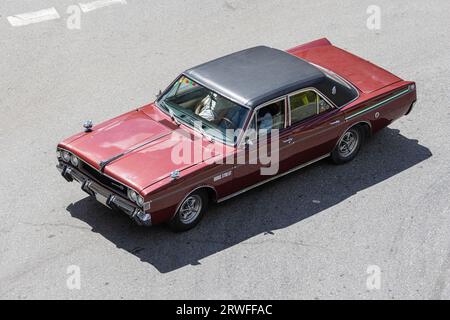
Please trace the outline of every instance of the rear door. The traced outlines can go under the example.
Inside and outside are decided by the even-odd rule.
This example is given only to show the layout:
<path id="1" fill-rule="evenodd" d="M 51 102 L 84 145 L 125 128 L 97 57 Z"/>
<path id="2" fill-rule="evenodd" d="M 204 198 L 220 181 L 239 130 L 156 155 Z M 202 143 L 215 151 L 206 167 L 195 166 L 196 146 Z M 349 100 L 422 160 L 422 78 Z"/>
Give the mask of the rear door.
<path id="1" fill-rule="evenodd" d="M 288 110 L 289 118 L 288 135 L 284 138 L 290 140 L 289 154 L 286 161 L 287 165 L 291 168 L 319 158 L 331 152 L 339 139 L 340 127 L 344 122 L 344 116 L 336 108 L 314 88 L 302 90 L 288 95 Z"/>

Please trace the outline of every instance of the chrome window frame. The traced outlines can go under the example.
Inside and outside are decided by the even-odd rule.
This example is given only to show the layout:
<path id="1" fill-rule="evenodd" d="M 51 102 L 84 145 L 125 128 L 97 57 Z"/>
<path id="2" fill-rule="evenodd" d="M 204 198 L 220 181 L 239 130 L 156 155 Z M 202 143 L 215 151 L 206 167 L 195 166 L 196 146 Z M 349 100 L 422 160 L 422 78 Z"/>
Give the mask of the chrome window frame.
<path id="1" fill-rule="evenodd" d="M 287 95 L 288 102 L 289 106 L 289 126 L 292 126 L 291 108 L 291 104 L 290 97 L 295 96 L 304 92 L 312 91 L 316 93 L 317 96 L 316 101 L 316 115 L 306 118 L 294 123 L 295 124 L 296 124 L 303 121 L 313 117 L 319 115 L 319 103 L 318 105 L 319 100 L 318 98 L 320 97 L 331 106 L 332 109 L 340 109 L 322 93 L 317 89 L 313 87 L 307 87 L 309 88 L 304 88 L 300 90 L 298 90 Z"/>
<path id="2" fill-rule="evenodd" d="M 346 103 L 341 106 L 336 106 L 337 109 L 341 109 L 359 99 L 361 94 L 359 89 L 349 81 L 343 77 L 336 73 L 322 66 L 309 62 L 309 63 L 318 68 L 322 70 L 324 70 L 325 73 L 327 73 L 326 76 L 329 76 L 329 74 L 335 75 L 337 77 L 347 84 L 356 91 L 357 95 L 355 98 Z"/>
<path id="3" fill-rule="evenodd" d="M 241 147 L 245 146 L 244 140 L 242 142 L 242 137 L 246 136 L 248 129 L 249 124 L 253 121 L 257 111 L 261 108 L 271 104 L 286 99 L 285 106 L 285 125 L 283 129 L 287 129 L 292 126 L 291 119 L 291 114 L 290 97 L 297 94 L 307 91 L 313 91 L 330 105 L 332 109 L 336 109 L 339 110 L 340 108 L 338 107 L 319 90 L 314 87 L 306 87 L 308 88 L 303 88 L 281 96 L 257 106 L 249 116 L 250 116 L 250 120 L 246 125 L 245 129 L 240 137 L 239 144 L 238 142 L 237 147 Z M 320 114 L 317 112 L 316 116 Z M 317 103 L 317 108 L 318 106 L 318 100 Z"/>
<path id="4" fill-rule="evenodd" d="M 246 142 L 240 140 L 245 136 L 249 129 L 249 124 L 250 126 L 251 122 L 255 120 L 257 113 L 260 109 L 272 104 L 280 101 L 285 100 L 284 107 L 284 127 L 281 129 L 285 129 L 289 127 L 287 123 L 288 119 L 288 106 L 287 95 L 284 95 L 269 101 L 261 104 L 254 108 L 252 112 L 251 113 L 250 119 L 247 124 L 246 122 L 246 127 L 245 129 L 241 135 L 239 142 L 238 147 L 242 147 L 245 143 Z M 255 124 L 255 131 L 258 132 L 257 121 Z"/>
<path id="5" fill-rule="evenodd" d="M 255 118 L 257 113 L 260 109 L 261 109 L 275 103 L 285 100 L 284 109 L 284 126 L 282 129 L 288 128 L 287 127 L 287 105 L 286 96 L 282 96 L 282 97 L 277 98 L 267 102 L 260 105 L 254 109 L 253 114 L 252 121 L 254 116 Z M 258 131 L 258 129 L 256 126 L 256 131 Z M 256 125 L 257 127 L 257 122 Z"/>

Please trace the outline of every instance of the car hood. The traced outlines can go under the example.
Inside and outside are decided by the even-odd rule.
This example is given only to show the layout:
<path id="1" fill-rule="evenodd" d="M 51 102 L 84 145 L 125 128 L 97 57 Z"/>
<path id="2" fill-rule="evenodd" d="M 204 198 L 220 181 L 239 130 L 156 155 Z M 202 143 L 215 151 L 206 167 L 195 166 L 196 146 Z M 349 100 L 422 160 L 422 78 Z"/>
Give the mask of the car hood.
<path id="1" fill-rule="evenodd" d="M 217 155 L 214 148 L 207 152 L 203 152 L 205 148 L 209 148 L 210 142 L 188 129 L 174 128 L 168 126 L 172 124 L 168 120 L 154 119 L 142 110 L 137 110 L 125 114 L 105 123 L 95 127 L 93 131 L 72 137 L 67 144 L 61 144 L 78 156 L 82 160 L 99 171 L 101 167 L 100 162 L 115 158 L 109 164 L 104 167 L 104 173 L 113 178 L 139 191 L 167 177 L 175 170 L 182 171 L 207 159 L 201 156 L 196 162 L 192 156 L 186 161 L 181 161 L 180 149 L 189 149 L 193 155 L 195 150 L 203 155 L 207 154 L 209 158 Z"/>

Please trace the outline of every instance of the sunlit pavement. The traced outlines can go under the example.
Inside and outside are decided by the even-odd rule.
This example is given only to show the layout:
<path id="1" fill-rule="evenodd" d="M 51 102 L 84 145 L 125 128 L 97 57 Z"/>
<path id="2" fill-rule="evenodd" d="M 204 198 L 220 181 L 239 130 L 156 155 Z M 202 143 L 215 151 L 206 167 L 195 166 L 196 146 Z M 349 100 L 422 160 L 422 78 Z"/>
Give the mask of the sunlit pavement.
<path id="1" fill-rule="evenodd" d="M 318 298 L 323 299 L 362 298 L 369 299 L 450 298 L 450 167 L 449 35 L 450 2 L 443 1 L 360 1 L 137 1 L 78 2 L 70 0 L 9 1 L 0 3 L 0 108 L 1 116 L 0 137 L 0 298 L 116 298 Z M 184 69 L 228 53 L 261 44 L 285 49 L 325 36 L 334 43 L 382 66 L 405 79 L 417 81 L 419 100 L 412 114 L 396 122 L 369 141 L 355 161 L 341 167 L 324 161 L 212 208 L 197 229 L 177 235 L 162 227 L 146 229 L 134 226 L 128 218 L 111 212 L 82 193 L 77 184 L 67 184 L 56 171 L 55 147 L 59 140 L 81 130 L 86 118 L 99 122 L 149 102 Z M 368 28 L 369 5 L 377 5 L 381 10 L 380 29 Z"/>

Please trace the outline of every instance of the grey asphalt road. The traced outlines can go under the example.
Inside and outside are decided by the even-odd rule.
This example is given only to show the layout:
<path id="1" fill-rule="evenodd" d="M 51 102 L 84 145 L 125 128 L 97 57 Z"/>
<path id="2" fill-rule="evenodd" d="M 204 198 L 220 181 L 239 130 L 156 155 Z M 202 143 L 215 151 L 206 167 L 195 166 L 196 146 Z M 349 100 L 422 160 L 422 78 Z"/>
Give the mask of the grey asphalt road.
<path id="1" fill-rule="evenodd" d="M 128 1 L 81 14 L 81 30 L 67 29 L 67 8 L 77 2 L 71 0 L 7 1 L 0 3 L 0 178 L 0 299 L 178 298 L 227 299 L 251 298 L 302 299 L 450 299 L 450 100 L 450 41 L 450 2 L 446 1 L 258 1 L 254 0 L 198 1 Z M 396 122 L 369 141 L 355 161 L 341 167 L 324 161 L 212 208 L 201 224 L 189 233 L 175 234 L 162 227 L 138 228 L 126 217 L 109 211 L 83 193 L 77 184 L 67 184 L 56 171 L 55 148 L 58 141 L 78 131 L 86 118 L 99 122 L 152 101 L 155 94 L 186 68 L 231 52 L 259 44 L 287 48 L 325 36 L 337 45 L 364 57 L 417 84 L 419 101 L 412 114 Z M 52 7 L 58 11 L 61 18 L 14 28 L 7 20 L 8 16 Z M 368 5 L 378 5 L 381 9 L 381 30 L 370 30 L 366 25 Z M 68 266 L 80 267 L 80 289 L 68 289 Z M 379 271 L 379 289 L 373 280 Z"/>

